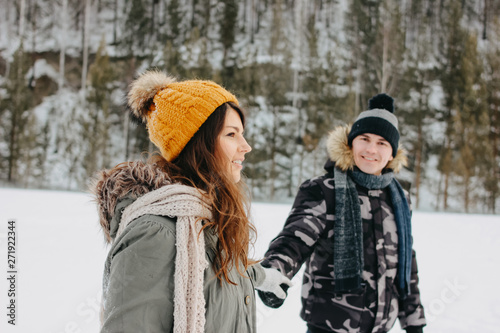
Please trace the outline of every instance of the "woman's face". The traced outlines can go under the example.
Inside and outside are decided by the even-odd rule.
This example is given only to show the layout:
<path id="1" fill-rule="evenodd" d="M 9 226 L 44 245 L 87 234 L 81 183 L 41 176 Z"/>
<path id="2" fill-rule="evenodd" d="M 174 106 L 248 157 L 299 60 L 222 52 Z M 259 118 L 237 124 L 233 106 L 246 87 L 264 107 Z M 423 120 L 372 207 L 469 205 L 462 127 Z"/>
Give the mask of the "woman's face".
<path id="1" fill-rule="evenodd" d="M 243 136 L 243 132 L 244 130 L 240 116 L 235 110 L 230 107 L 228 107 L 225 118 L 223 128 L 218 138 L 219 147 L 216 151 L 216 156 L 223 159 L 227 164 L 229 173 L 236 183 L 241 179 L 242 162 L 243 163 L 245 154 L 251 151 L 251 148 Z"/>
<path id="2" fill-rule="evenodd" d="M 354 161 L 357 167 L 364 173 L 375 175 L 380 175 L 382 171 L 393 158 L 392 153 L 392 148 L 388 141 L 387 141 L 382 137 L 378 135 L 367 133 L 365 133 L 355 137 L 352 143 L 352 148 L 354 157 Z"/>

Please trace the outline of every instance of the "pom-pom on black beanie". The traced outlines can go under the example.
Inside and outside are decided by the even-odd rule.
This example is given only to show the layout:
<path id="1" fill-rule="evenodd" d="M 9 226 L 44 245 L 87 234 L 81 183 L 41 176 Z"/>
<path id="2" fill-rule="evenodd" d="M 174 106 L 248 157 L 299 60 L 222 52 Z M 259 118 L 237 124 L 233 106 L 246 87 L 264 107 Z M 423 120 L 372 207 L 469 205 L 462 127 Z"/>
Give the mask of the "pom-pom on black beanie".
<path id="1" fill-rule="evenodd" d="M 352 142 L 354 138 L 362 134 L 367 133 L 379 135 L 389 142 L 392 148 L 392 156 L 395 157 L 398 151 L 399 141 L 398 121 L 394 113 L 394 101 L 392 97 L 383 93 L 372 97 L 369 101 L 369 110 L 362 112 L 355 121 L 348 136 L 348 143 L 352 148 Z"/>

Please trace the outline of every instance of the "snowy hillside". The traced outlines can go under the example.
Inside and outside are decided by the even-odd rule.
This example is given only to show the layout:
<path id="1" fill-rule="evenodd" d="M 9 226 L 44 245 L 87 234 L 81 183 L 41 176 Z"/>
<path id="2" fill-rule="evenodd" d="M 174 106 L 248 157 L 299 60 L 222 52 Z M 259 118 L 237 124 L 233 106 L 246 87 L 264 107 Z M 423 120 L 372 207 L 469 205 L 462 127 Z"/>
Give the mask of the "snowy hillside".
<path id="1" fill-rule="evenodd" d="M 326 137 L 334 127 L 352 122 L 368 105 L 368 100 L 377 93 L 385 92 L 394 97 L 402 146 L 408 151 L 409 163 L 404 180 L 411 181 L 415 208 L 459 212 L 498 213 L 500 199 L 500 58 L 500 0 L 480 0 L 401 1 L 395 0 L 362 1 L 332 0 L 313 1 L 223 0 L 182 1 L 174 0 L 58 0 L 18 1 L 0 0 L 0 186 L 65 190 L 85 190 L 87 180 L 98 170 L 111 167 L 122 161 L 137 159 L 156 150 L 148 140 L 145 128 L 131 123 L 126 105 L 126 94 L 131 81 L 147 69 L 156 68 L 182 79 L 211 79 L 233 92 L 247 113 L 246 134 L 253 151 L 246 161 L 246 171 L 254 198 L 273 201 L 291 197 L 302 181 L 321 173 L 326 156 Z"/>
<path id="2" fill-rule="evenodd" d="M 104 261 L 107 250 L 98 226 L 96 210 L 89 195 L 82 193 L 9 189 L 1 188 L 0 193 L 0 251 L 1 265 L 4 276 L 0 281 L 0 301 L 3 311 L 0 323 L 0 332 L 46 333 L 97 332 L 101 279 Z M 465 215 L 415 212 L 413 227 L 420 274 L 420 287 L 428 321 L 427 333 L 464 332 L 498 332 L 500 325 L 500 307 L 498 300 L 497 282 L 500 271 L 500 241 L 500 217 L 496 215 Z M 300 284 L 301 278 L 300 273 L 294 280 L 295 286 L 290 290 L 289 297 L 282 308 L 274 310 L 258 304 L 258 332 L 280 332 L 305 333 L 305 325 L 298 315 L 300 308 Z M 269 241 L 279 232 L 291 205 L 255 203 L 253 207 L 253 216 L 259 234 L 255 252 L 257 258 L 263 254 Z M 17 283 L 17 309 L 16 326 L 7 324 L 8 281 L 5 277 L 7 273 L 7 228 L 9 219 L 16 219 Z M 401 332 L 397 324 L 391 332 Z"/>

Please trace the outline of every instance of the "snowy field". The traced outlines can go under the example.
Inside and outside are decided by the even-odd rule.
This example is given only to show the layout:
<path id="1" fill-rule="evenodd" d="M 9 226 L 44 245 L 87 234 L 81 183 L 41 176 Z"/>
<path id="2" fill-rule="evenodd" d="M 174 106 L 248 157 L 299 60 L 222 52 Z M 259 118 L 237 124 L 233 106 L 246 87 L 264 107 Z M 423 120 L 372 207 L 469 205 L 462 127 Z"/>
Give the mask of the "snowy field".
<path id="1" fill-rule="evenodd" d="M 2 188 L 0 192 L 0 252 L 2 275 L 0 282 L 0 295 L 1 313 L 0 332 L 51 333 L 75 333 L 98 332 L 98 318 L 102 272 L 107 249 L 98 225 L 96 210 L 88 194 L 64 192 L 8 189 Z M 419 264 L 421 293 L 428 320 L 427 333 L 475 333 L 500 332 L 500 293 L 498 285 L 500 270 L 500 215 L 472 215 L 414 212 L 413 225 L 415 244 Z M 258 303 L 258 332 L 277 332 L 304 333 L 306 329 L 303 321 L 299 318 L 301 273 L 294 278 L 295 285 L 290 289 L 289 296 L 282 308 L 275 310 Z M 280 231 L 291 205 L 255 203 L 253 207 L 253 217 L 259 233 L 255 251 L 255 257 L 262 256 L 270 240 Z M 8 324 L 8 291 L 10 284 L 7 263 L 7 228 L 9 219 L 16 219 L 17 282 L 16 291 L 16 326 Z M 398 322 L 391 332 L 401 332 Z"/>

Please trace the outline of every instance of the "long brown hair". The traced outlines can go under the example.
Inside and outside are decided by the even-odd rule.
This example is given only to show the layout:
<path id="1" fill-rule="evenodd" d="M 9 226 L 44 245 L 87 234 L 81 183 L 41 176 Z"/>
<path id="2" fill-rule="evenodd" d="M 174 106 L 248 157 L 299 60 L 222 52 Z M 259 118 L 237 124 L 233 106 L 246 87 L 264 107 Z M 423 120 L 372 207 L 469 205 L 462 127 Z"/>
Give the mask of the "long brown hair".
<path id="1" fill-rule="evenodd" d="M 168 174 L 172 181 L 197 188 L 203 191 L 212 208 L 214 219 L 205 223 L 203 229 L 207 228 L 212 229 L 218 234 L 216 257 L 213 265 L 217 278 L 222 282 L 223 277 L 228 283 L 235 284 L 229 277 L 229 270 L 234 266 L 242 277 L 248 266 L 257 262 L 248 258 L 250 244 L 254 242 L 256 230 L 249 218 L 250 202 L 247 187 L 242 179 L 237 184 L 228 173 L 226 162 L 216 157 L 216 152 L 219 148 L 218 139 L 223 127 L 228 108 L 234 109 L 240 116 L 244 128 L 245 125 L 245 117 L 241 108 L 233 102 L 227 102 L 216 109 L 204 123 L 175 160 L 170 163 L 159 155 L 153 156 L 151 160 Z"/>

